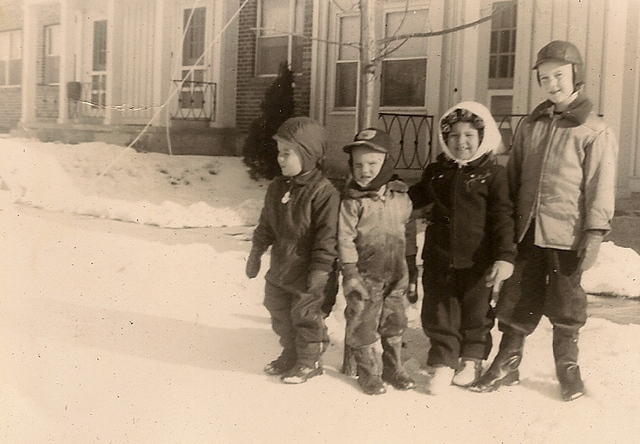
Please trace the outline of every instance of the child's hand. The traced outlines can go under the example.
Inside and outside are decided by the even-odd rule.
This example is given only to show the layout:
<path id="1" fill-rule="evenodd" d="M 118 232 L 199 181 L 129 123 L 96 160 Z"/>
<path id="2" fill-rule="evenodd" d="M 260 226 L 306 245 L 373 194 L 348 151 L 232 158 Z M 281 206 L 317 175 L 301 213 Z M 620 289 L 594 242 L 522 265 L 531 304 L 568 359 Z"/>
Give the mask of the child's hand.
<path id="1" fill-rule="evenodd" d="M 369 299 L 369 294 L 359 273 L 357 269 L 356 264 L 343 264 L 342 270 L 343 278 L 343 294 L 346 296 L 354 292 L 358 293 L 363 299 Z"/>
<path id="2" fill-rule="evenodd" d="M 581 268 L 582 271 L 586 271 L 594 265 L 597 258 L 600 246 L 604 236 L 600 231 L 594 230 L 586 231 L 583 237 L 578 253 L 579 256 L 582 257 Z"/>
<path id="3" fill-rule="evenodd" d="M 499 260 L 494 262 L 493 266 L 490 272 L 486 278 L 486 287 L 493 287 L 492 292 L 492 302 L 497 302 L 499 293 L 502 286 L 503 282 L 509 278 L 513 273 L 514 266 L 510 262 Z"/>
<path id="4" fill-rule="evenodd" d="M 261 255 L 252 250 L 248 258 L 246 263 L 245 272 L 246 276 L 250 279 L 254 278 L 258 275 L 261 265 Z"/>
<path id="5" fill-rule="evenodd" d="M 412 255 L 406 255 L 406 261 L 408 269 L 408 274 L 409 284 L 407 289 L 406 296 L 409 302 L 413 304 L 416 303 L 418 298 L 417 289 L 418 269 L 416 263 L 416 254 Z"/>
<path id="6" fill-rule="evenodd" d="M 349 295 L 355 292 L 355 293 L 359 294 L 362 299 L 369 299 L 369 294 L 361 278 L 357 277 L 352 278 L 348 279 L 347 278 L 343 279 L 343 292 L 345 296 Z"/>

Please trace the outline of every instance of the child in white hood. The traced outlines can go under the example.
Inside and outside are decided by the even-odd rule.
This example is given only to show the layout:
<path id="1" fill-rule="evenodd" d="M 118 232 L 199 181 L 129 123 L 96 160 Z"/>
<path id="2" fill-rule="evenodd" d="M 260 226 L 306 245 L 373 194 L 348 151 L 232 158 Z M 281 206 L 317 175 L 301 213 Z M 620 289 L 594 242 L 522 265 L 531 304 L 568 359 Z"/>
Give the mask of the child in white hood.
<path id="1" fill-rule="evenodd" d="M 491 303 L 492 293 L 497 294 L 502 284 L 512 273 L 515 253 L 513 210 L 505 168 L 497 164 L 494 153 L 501 144 L 501 136 L 494 120 L 486 107 L 476 102 L 461 102 L 444 113 L 439 122 L 439 139 L 443 152 L 436 161 L 427 166 L 420 181 L 410 189 L 409 193 L 415 209 L 433 204 L 422 255 L 424 262 L 423 284 L 424 296 L 421 315 L 423 328 L 431 343 L 427 363 L 434 369 L 429 388 L 432 395 L 441 392 L 450 385 L 469 386 L 480 376 L 483 360 L 487 359 L 492 346 L 490 331 L 495 320 Z"/>

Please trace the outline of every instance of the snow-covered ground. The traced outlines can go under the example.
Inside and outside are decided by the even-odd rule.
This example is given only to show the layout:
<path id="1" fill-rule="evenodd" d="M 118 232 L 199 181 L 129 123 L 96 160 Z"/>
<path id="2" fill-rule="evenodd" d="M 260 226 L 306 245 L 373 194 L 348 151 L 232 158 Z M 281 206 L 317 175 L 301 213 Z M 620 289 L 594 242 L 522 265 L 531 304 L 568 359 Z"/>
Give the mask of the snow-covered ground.
<path id="1" fill-rule="evenodd" d="M 285 385 L 262 373 L 262 367 L 280 352 L 262 303 L 263 270 L 256 280 L 247 280 L 243 273 L 250 227 L 181 230 L 80 216 L 75 205 L 53 206 L 55 193 L 47 194 L 47 186 L 61 193 L 89 189 L 91 176 L 114 158 L 96 153 L 96 163 L 87 156 L 83 166 L 71 167 L 81 154 L 71 152 L 88 146 L 41 145 L 37 150 L 49 150 L 48 167 L 34 166 L 30 173 L 23 171 L 24 164 L 10 163 L 7 151 L 18 157 L 22 140 L 1 139 L 2 176 L 10 191 L 0 192 L 0 351 L 0 442 L 120 443 L 279 442 L 341 443 L 398 442 L 488 442 L 567 443 L 636 442 L 640 432 L 640 377 L 640 325 L 622 325 L 591 317 L 581 335 L 581 365 L 589 395 L 571 403 L 560 402 L 551 351 L 551 329 L 546 319 L 527 341 L 521 385 L 489 394 L 478 394 L 451 387 L 450 393 L 436 397 L 426 393 L 424 363 L 428 343 L 420 329 L 418 307 L 409 305 L 410 328 L 406 335 L 405 364 L 418 382 L 417 390 L 370 397 L 361 393 L 354 381 L 339 374 L 344 326 L 342 295 L 328 322 L 332 343 L 324 357 L 325 375 L 298 386 Z M 233 205 L 219 204 L 217 193 L 191 185 L 154 184 L 169 164 L 173 178 L 186 169 L 204 171 L 206 162 L 219 162 L 217 177 L 224 175 L 237 186 L 224 189 L 238 202 L 260 198 L 261 189 L 243 177 L 243 168 L 232 160 L 125 153 L 123 164 L 112 167 L 112 186 L 97 185 L 96 203 L 107 199 L 129 219 L 143 200 L 162 206 L 163 199 L 181 205 L 173 218 L 176 227 L 189 218 L 191 191 L 222 219 Z M 607 259 L 625 270 L 636 258 L 620 259 L 623 251 L 612 245 Z M 45 209 L 34 209 L 15 202 L 32 202 Z M 624 277 L 609 275 L 595 281 L 620 280 Z M 45 162 L 33 154 L 30 165 Z M 640 267 L 627 271 L 635 280 Z M 129 173 L 136 179 L 120 186 Z M 18 182 L 23 189 L 9 188 Z"/>

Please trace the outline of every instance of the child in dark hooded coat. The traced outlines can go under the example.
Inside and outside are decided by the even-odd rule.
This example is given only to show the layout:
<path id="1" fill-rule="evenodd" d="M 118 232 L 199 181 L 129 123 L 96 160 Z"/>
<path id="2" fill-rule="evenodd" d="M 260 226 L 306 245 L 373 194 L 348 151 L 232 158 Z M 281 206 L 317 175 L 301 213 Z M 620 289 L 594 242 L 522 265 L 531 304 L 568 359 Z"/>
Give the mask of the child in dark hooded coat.
<path id="1" fill-rule="evenodd" d="M 423 328 L 431 343 L 427 364 L 435 369 L 429 388 L 432 394 L 442 393 L 449 385 L 469 386 L 481 375 L 481 361 L 487 359 L 492 346 L 490 331 L 495 320 L 490 303 L 492 291 L 497 294 L 503 281 L 512 274 L 515 252 L 513 211 L 505 168 L 497 164 L 493 152 L 500 146 L 501 136 L 494 120 L 487 108 L 476 102 L 461 102 L 445 112 L 439 123 L 439 139 L 443 152 L 434 163 L 427 166 L 420 182 L 410 188 L 409 194 L 416 209 L 433 204 L 423 251 L 424 266 L 423 279 L 424 296 L 421 315 Z"/>
<path id="2" fill-rule="evenodd" d="M 265 278 L 266 282 L 264 304 L 270 313 L 273 329 L 279 337 L 283 350 L 280 356 L 266 366 L 264 370 L 267 374 L 280 376 L 284 383 L 302 383 L 310 378 L 324 373 L 320 359 L 328 343 L 327 330 L 324 321 L 326 314 L 322 309 L 328 280 L 337 259 L 337 221 L 340 198 L 338 192 L 318 167 L 326 152 L 326 134 L 321 125 L 308 117 L 297 117 L 286 120 L 279 128 L 274 138 L 278 143 L 278 159 L 283 175 L 273 180 L 267 191 L 259 223 L 254 233 L 252 248 L 246 266 L 246 274 L 251 279 L 259 273 L 261 256 L 271 245 L 271 264 Z"/>

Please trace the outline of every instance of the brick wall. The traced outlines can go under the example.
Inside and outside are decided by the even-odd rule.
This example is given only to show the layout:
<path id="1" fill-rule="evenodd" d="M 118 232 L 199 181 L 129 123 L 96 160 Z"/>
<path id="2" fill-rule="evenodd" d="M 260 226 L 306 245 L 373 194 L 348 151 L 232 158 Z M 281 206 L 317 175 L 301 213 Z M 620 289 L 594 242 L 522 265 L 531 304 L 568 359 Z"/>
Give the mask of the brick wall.
<path id="1" fill-rule="evenodd" d="M 257 27 L 257 12 L 258 0 L 250 0 L 240 13 L 239 18 L 238 53 L 237 97 L 237 127 L 241 130 L 246 130 L 253 119 L 260 114 L 260 104 L 264 96 L 265 91 L 273 81 L 275 77 L 255 77 L 255 68 L 256 35 L 252 28 Z M 296 115 L 309 115 L 311 64 L 311 40 L 306 38 L 303 48 L 303 65 L 301 73 L 296 73 L 294 78 L 295 84 L 294 94 Z M 313 19 L 313 0 L 305 0 L 305 12 L 304 35 L 311 38 Z"/>
<path id="2" fill-rule="evenodd" d="M 0 87 L 0 131 L 4 132 L 14 127 L 20 119 L 21 111 L 21 89 L 18 87 Z M 22 8 L 20 0 L 0 0 L 0 31 L 14 30 L 22 28 Z"/>

